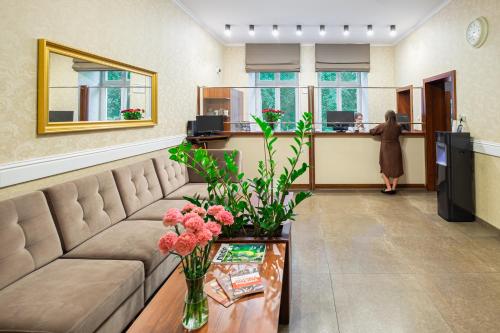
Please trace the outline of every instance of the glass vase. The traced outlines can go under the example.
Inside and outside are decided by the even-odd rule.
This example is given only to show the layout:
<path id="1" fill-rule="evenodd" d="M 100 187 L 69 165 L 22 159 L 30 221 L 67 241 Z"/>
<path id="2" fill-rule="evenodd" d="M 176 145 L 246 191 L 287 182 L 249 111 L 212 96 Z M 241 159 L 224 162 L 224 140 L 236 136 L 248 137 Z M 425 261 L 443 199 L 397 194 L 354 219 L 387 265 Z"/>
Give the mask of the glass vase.
<path id="1" fill-rule="evenodd" d="M 206 293 L 204 292 L 205 274 L 201 277 L 193 279 L 186 278 L 187 292 L 186 292 L 182 323 L 185 328 L 189 330 L 195 330 L 200 328 L 208 322 L 208 301 Z"/>

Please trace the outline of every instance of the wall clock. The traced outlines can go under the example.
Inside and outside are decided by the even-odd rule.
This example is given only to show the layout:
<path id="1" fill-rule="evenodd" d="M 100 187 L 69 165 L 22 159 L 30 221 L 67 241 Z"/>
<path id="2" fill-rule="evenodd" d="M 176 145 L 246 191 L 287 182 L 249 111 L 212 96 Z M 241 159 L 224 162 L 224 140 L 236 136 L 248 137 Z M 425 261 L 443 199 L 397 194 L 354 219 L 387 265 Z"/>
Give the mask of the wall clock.
<path id="1" fill-rule="evenodd" d="M 468 43 L 474 47 L 478 48 L 482 46 L 486 40 L 488 33 L 488 23 L 485 17 L 481 16 L 472 21 L 468 26 L 466 32 L 466 39 Z"/>

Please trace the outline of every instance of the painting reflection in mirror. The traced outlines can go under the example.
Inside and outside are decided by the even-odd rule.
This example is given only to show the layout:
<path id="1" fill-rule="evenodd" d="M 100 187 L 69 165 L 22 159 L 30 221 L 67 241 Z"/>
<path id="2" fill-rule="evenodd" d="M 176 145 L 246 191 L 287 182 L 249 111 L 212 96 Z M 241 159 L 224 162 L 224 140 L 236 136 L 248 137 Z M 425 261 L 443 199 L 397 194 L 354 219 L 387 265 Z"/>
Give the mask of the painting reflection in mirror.
<path id="1" fill-rule="evenodd" d="M 136 120 L 151 120 L 152 83 L 151 76 L 145 75 L 130 71 L 114 68 L 109 66 L 51 52 L 49 56 L 49 94 L 48 98 L 49 116 L 48 123 L 61 122 L 82 122 Z"/>

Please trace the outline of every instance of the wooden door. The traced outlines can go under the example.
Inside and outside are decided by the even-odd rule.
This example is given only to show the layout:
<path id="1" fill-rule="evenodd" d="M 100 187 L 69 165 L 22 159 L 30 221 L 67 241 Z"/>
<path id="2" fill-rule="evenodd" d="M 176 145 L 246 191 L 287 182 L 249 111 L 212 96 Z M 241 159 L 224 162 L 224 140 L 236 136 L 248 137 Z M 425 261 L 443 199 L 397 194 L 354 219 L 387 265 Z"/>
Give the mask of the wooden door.
<path id="1" fill-rule="evenodd" d="M 436 188 L 436 162 L 435 131 L 451 131 L 452 120 L 456 119 L 456 102 L 455 71 L 446 73 L 442 74 L 424 80 L 424 99 L 423 118 L 425 133 L 426 180 L 426 189 L 434 192 Z"/>

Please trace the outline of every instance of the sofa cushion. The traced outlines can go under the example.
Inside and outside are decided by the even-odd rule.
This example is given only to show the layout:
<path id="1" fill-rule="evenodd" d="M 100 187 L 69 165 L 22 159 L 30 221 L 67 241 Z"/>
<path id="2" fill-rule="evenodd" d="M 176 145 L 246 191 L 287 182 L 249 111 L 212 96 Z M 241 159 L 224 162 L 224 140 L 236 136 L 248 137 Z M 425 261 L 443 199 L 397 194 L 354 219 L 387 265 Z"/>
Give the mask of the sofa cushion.
<path id="1" fill-rule="evenodd" d="M 126 215 L 111 171 L 107 171 L 102 173 L 86 177 L 69 182 L 53 186 L 45 190 L 47 194 L 55 219 L 61 234 L 64 249 L 68 251 L 94 235 L 114 224 L 124 219 Z"/>
<path id="2" fill-rule="evenodd" d="M 132 215 L 133 213 L 162 198 L 163 196 L 162 190 L 155 170 L 151 159 L 150 159 L 127 166 L 115 169 L 113 172 L 120 195 L 127 215 L 128 216 Z"/>
<path id="3" fill-rule="evenodd" d="M 188 172 L 186 166 L 170 159 L 168 155 L 165 155 L 154 158 L 153 160 L 156 171 L 163 191 L 164 196 L 166 196 L 180 187 L 189 182 Z"/>
<path id="4" fill-rule="evenodd" d="M 144 279 L 144 271 L 141 263 L 137 261 L 58 259 L 23 278 L 0 291 L 0 331 L 61 333 L 66 332 L 93 332 L 131 295 L 142 286 Z"/>
<path id="5" fill-rule="evenodd" d="M 185 197 L 183 196 L 194 197 L 198 196 L 202 199 L 208 199 L 207 183 L 188 183 L 171 193 L 165 198 L 170 199 L 182 199 Z"/>
<path id="6" fill-rule="evenodd" d="M 164 215 L 169 208 L 176 208 L 181 209 L 187 204 L 187 200 L 159 200 L 144 208 L 135 213 L 128 218 L 128 220 L 162 220 Z"/>
<path id="7" fill-rule="evenodd" d="M 138 220 L 130 221 L 126 220 L 114 225 L 91 238 L 75 248 L 71 251 L 65 254 L 64 258 L 97 259 L 134 260 L 138 260 L 143 262 L 145 268 L 146 276 L 168 256 L 161 254 L 157 247 L 158 240 L 168 229 L 159 221 L 150 221 Z"/>
<path id="8" fill-rule="evenodd" d="M 45 198 L 42 192 L 37 191 L 20 197 L 0 202 L 0 290 L 18 279 L 43 266 L 62 255 L 62 250 L 60 241 Z"/>

